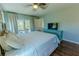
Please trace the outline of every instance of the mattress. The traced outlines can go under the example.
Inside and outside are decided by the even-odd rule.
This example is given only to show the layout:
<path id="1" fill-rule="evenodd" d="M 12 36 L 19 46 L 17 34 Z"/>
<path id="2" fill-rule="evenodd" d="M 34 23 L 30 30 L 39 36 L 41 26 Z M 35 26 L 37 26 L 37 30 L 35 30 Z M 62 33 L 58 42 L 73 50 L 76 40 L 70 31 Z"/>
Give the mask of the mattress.
<path id="1" fill-rule="evenodd" d="M 27 33 L 29 34 L 22 36 L 18 36 L 23 39 L 21 39 L 23 44 L 23 45 L 21 49 L 16 50 L 12 50 L 5 53 L 6 56 L 47 56 L 51 54 L 58 46 L 59 40 L 57 36 L 53 34 L 45 33 L 44 32 L 34 31 L 35 32 Z"/>

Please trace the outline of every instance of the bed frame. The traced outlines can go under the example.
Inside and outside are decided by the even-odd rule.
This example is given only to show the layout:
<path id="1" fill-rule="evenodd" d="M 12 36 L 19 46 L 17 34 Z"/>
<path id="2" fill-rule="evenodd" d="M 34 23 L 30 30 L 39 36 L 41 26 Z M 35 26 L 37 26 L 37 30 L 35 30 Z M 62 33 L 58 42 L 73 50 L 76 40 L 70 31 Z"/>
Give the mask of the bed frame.
<path id="1" fill-rule="evenodd" d="M 5 56 L 5 51 L 0 44 L 1 55 L 4 56 Z"/>

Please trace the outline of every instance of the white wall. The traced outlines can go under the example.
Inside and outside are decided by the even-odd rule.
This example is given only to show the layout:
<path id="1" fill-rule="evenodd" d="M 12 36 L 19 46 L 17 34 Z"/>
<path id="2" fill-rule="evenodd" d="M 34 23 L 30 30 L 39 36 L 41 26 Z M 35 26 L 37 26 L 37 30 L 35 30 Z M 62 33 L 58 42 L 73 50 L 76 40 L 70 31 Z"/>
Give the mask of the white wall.
<path id="1" fill-rule="evenodd" d="M 44 25 L 45 27 L 43 28 L 47 28 L 47 24 L 50 22 L 59 22 L 60 26 L 60 29 L 64 31 L 64 39 L 70 40 L 76 42 L 78 42 L 79 44 L 79 6 L 77 5 L 63 9 L 60 10 L 50 14 L 42 17 L 44 20 Z"/>

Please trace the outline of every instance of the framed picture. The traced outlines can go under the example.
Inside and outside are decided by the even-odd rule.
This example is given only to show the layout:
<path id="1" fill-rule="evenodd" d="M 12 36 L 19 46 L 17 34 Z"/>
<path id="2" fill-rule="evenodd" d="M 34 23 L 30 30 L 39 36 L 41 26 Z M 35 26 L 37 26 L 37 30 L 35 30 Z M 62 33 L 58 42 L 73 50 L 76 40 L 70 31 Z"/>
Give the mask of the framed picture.
<path id="1" fill-rule="evenodd" d="M 48 23 L 48 29 L 58 30 L 58 23 Z"/>

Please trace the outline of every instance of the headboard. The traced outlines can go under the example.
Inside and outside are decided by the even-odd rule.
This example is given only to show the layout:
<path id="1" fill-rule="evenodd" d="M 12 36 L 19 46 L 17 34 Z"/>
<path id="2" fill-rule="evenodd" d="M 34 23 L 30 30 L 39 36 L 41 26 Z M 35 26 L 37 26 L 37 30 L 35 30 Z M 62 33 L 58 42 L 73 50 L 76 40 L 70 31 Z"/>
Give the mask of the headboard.
<path id="1" fill-rule="evenodd" d="M 55 30 L 48 29 L 44 29 L 43 31 L 49 33 L 57 35 L 57 36 L 61 42 L 62 38 L 63 40 L 63 31 Z"/>

